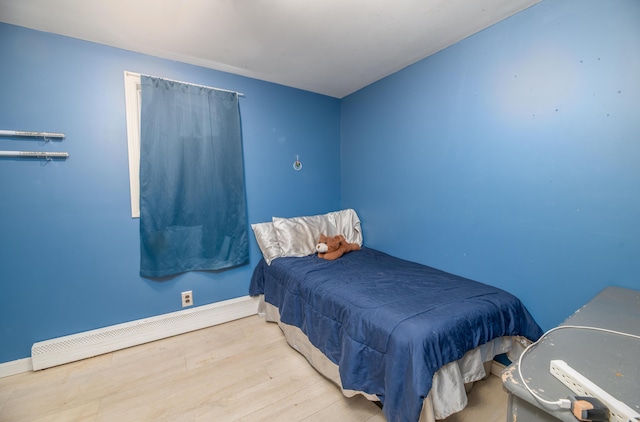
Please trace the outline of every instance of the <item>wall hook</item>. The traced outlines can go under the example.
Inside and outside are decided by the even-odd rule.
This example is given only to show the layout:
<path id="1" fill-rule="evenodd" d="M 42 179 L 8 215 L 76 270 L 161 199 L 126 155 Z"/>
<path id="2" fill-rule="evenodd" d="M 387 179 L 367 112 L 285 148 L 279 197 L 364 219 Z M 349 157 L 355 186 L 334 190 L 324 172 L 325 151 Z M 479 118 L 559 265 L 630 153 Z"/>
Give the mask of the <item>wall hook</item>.
<path id="1" fill-rule="evenodd" d="M 296 160 L 293 164 L 293 166 L 294 170 L 299 171 L 302 169 L 302 164 L 300 160 L 298 155 L 296 155 Z"/>

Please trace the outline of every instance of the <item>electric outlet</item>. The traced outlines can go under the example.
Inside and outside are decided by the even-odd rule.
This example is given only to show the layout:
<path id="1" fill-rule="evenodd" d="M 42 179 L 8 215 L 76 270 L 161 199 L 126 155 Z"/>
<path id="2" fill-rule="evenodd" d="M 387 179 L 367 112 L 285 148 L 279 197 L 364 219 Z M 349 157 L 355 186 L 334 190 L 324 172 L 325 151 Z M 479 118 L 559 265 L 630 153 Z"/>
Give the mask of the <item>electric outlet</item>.
<path id="1" fill-rule="evenodd" d="M 182 307 L 186 307 L 194 305 L 193 304 L 193 296 L 192 291 L 186 291 L 181 293 L 182 301 Z"/>

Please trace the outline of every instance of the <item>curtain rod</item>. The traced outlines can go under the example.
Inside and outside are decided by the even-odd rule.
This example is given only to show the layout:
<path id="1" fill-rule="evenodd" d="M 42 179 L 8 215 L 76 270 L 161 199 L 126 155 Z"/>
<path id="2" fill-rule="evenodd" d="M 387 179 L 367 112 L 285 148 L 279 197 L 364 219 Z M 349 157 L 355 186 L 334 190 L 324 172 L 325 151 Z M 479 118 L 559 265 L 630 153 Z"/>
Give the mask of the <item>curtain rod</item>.
<path id="1" fill-rule="evenodd" d="M 189 85 L 209 89 L 221 91 L 234 93 L 241 97 L 245 97 L 245 94 L 240 92 L 231 90 L 214 87 L 198 84 L 181 81 L 167 78 L 161 77 L 145 74 L 138 74 L 133 72 L 129 72 L 130 74 L 140 76 L 144 75 L 144 76 L 156 78 L 161 79 L 172 82 L 175 82 L 187 85 Z"/>
<path id="2" fill-rule="evenodd" d="M 19 158 L 43 158 L 47 159 L 58 158 L 68 158 L 69 154 L 66 152 L 50 152 L 28 151 L 0 151 L 0 157 Z"/>
<path id="3" fill-rule="evenodd" d="M 24 131 L 4 130 L 0 130 L 0 136 L 21 137 L 32 137 L 55 138 L 63 138 L 66 136 L 62 133 L 42 132 Z"/>

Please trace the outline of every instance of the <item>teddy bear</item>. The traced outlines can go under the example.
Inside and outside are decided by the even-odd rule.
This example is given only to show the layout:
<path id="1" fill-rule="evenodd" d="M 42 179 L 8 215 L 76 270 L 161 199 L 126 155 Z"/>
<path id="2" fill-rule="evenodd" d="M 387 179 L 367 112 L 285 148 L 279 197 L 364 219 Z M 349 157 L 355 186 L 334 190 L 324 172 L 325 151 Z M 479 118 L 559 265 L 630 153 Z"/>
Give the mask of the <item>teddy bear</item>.
<path id="1" fill-rule="evenodd" d="M 334 260 L 351 251 L 360 250 L 360 246 L 356 243 L 348 243 L 343 235 L 338 235 L 331 237 L 321 234 L 318 242 L 316 246 L 316 249 L 318 257 L 328 260 Z"/>

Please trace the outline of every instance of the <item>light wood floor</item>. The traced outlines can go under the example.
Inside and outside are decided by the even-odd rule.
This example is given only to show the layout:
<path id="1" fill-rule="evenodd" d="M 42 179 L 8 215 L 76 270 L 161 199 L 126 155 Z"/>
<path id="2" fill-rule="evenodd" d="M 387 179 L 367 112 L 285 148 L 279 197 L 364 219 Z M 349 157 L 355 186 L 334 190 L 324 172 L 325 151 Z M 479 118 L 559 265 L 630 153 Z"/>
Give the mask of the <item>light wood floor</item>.
<path id="1" fill-rule="evenodd" d="M 254 316 L 221 325 L 41 371 L 20 374 L 0 379 L 0 422 L 40 421 L 248 421 L 341 421 L 385 422 L 382 410 L 362 397 L 345 398 L 339 388 L 317 373 L 302 356 L 288 346 L 277 325 Z M 449 418 L 446 422 L 480 421 L 489 422 L 506 420 L 506 395 L 498 377 L 490 376 L 487 380 L 477 383 L 469 395 L 469 405 L 464 411 Z"/>

